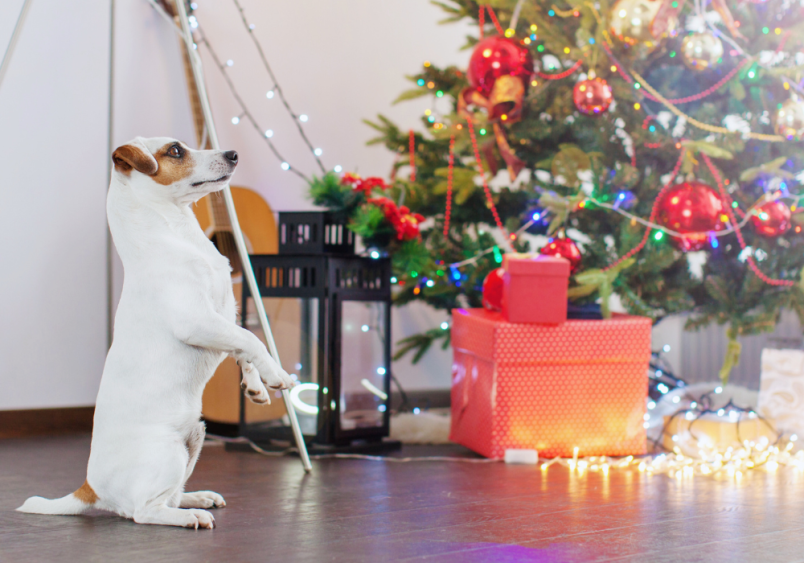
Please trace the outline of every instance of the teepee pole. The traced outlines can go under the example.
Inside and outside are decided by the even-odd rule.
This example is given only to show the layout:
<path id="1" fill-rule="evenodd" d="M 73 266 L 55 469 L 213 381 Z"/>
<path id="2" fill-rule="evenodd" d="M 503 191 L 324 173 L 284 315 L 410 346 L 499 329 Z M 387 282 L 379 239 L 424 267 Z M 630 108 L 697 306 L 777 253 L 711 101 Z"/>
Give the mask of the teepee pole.
<path id="1" fill-rule="evenodd" d="M 224 198 L 238 252 L 242 265 L 243 273 L 256 306 L 259 322 L 264 333 L 270 353 L 277 364 L 281 366 L 280 359 L 272 333 L 259 289 L 249 257 L 248 252 L 239 223 L 230 188 L 228 184 L 223 187 Z M 201 103 L 207 132 L 212 148 L 218 150 L 220 146 L 204 82 L 202 64 L 190 28 L 184 0 L 176 1 L 177 12 L 180 20 L 182 34 L 193 71 L 193 76 Z M 312 468 L 302 433 L 288 390 L 283 390 L 282 394 L 300 457 L 305 471 L 310 472 Z"/>

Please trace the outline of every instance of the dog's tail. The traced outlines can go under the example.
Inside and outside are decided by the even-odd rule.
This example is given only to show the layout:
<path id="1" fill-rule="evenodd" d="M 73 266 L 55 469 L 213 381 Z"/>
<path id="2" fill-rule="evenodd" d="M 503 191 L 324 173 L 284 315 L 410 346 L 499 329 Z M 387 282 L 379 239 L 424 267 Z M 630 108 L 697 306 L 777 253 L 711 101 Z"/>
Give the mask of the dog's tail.
<path id="1" fill-rule="evenodd" d="M 75 515 L 80 514 L 91 508 L 98 500 L 98 496 L 86 480 L 83 485 L 73 493 L 58 499 L 47 499 L 36 496 L 28 498 L 22 506 L 16 509 L 19 512 L 40 514 L 59 515 Z"/>

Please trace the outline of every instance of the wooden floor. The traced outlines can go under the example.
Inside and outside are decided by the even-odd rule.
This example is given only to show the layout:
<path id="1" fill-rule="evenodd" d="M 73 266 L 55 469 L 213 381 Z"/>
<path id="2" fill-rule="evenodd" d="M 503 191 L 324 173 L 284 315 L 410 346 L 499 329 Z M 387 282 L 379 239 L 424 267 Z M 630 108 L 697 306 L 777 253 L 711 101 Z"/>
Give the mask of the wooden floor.
<path id="1" fill-rule="evenodd" d="M 188 489 L 212 489 L 225 496 L 228 507 L 214 511 L 218 527 L 213 531 L 144 526 L 99 511 L 82 516 L 39 516 L 13 512 L 28 495 L 62 496 L 82 484 L 89 447 L 88 436 L 0 440 L 0 562 L 203 562 L 231 563 L 257 561 L 353 562 L 412 561 L 463 562 L 631 561 L 672 562 L 718 561 L 785 562 L 804 561 L 804 475 L 792 471 L 744 476 L 740 482 L 702 478 L 682 481 L 663 476 L 648 477 L 635 472 L 570 476 L 566 469 L 554 467 L 545 474 L 531 466 L 445 462 L 395 463 L 334 459 L 314 461 L 314 473 L 305 477 L 297 458 L 266 458 L 254 453 L 225 452 L 221 446 L 206 445 Z M 425 453 L 438 454 L 445 450 L 434 448 Z"/>

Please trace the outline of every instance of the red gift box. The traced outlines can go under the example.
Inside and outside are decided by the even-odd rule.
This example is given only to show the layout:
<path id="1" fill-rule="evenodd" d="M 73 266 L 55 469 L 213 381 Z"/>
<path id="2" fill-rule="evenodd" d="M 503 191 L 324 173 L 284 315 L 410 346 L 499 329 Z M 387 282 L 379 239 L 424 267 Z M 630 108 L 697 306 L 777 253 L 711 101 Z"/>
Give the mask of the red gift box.
<path id="1" fill-rule="evenodd" d="M 570 263 L 566 258 L 545 255 L 505 254 L 503 258 L 503 267 L 505 271 L 503 282 L 502 314 L 508 322 L 526 323 L 560 324 L 567 320 L 567 294 Z"/>
<path id="2" fill-rule="evenodd" d="M 561 325 L 517 324 L 506 322 L 499 313 L 478 309 L 458 309 L 453 311 L 452 342 L 454 356 L 451 393 L 452 415 L 450 439 L 490 458 L 502 458 L 506 449 L 536 449 L 542 457 L 571 457 L 576 446 L 580 455 L 637 455 L 646 453 L 646 433 L 643 425 L 648 387 L 648 365 L 651 353 L 651 319 L 617 314 L 610 320 L 569 320 Z"/>

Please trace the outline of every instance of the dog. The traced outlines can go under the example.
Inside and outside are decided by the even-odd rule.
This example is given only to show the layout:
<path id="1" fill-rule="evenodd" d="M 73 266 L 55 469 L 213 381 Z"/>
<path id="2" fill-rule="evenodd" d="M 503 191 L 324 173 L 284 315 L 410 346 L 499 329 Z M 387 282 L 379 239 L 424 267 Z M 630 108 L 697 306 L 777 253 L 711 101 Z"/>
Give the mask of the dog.
<path id="1" fill-rule="evenodd" d="M 137 138 L 113 151 L 114 166 L 107 198 L 107 217 L 113 240 L 124 265 L 124 284 L 114 323 L 114 338 L 105 363 L 97 399 L 86 482 L 73 493 L 59 499 L 29 498 L 17 511 L 41 514 L 79 514 L 91 508 L 111 511 L 142 524 L 169 525 L 196 528 L 214 528 L 214 517 L 205 509 L 226 506 L 222 496 L 212 491 L 184 492 L 185 483 L 193 471 L 205 437 L 205 425 L 200 421 L 203 389 L 227 354 L 234 357 L 243 370 L 242 386 L 253 403 L 270 403 L 269 389 L 286 389 L 293 385 L 288 375 L 272 358 L 258 337 L 237 325 L 230 262 L 219 253 L 200 228 L 190 205 L 209 193 L 221 190 L 232 176 L 239 160 L 236 151 L 194 150 L 172 138 Z"/>

